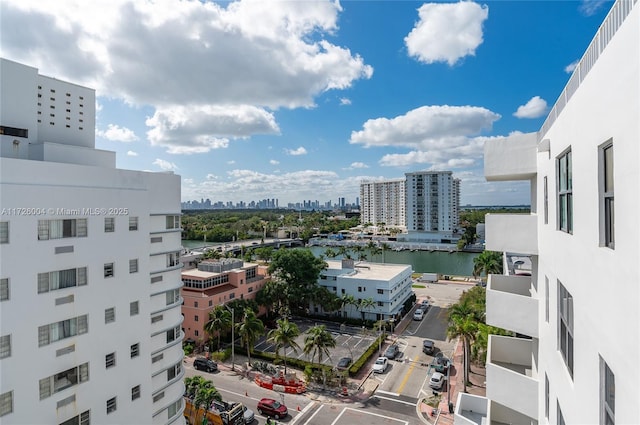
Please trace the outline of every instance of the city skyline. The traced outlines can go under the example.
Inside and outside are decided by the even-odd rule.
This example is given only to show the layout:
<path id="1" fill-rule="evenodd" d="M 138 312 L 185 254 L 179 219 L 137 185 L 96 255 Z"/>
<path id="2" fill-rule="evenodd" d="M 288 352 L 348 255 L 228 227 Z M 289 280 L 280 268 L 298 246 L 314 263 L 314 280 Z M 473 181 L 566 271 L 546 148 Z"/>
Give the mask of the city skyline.
<path id="1" fill-rule="evenodd" d="M 182 176 L 182 200 L 205 199 L 239 201 L 278 197 L 281 205 L 313 199 L 357 198 L 360 181 L 394 178 L 421 170 L 451 170 L 461 181 L 461 205 L 512 205 L 529 203 L 529 188 L 527 182 L 486 182 L 482 173 L 484 141 L 514 133 L 538 131 L 612 3 L 608 2 L 477 2 L 441 3 L 368 1 L 326 2 L 165 2 L 157 4 L 124 1 L 80 3 L 6 0 L 0 15 L 3 57 L 38 68 L 40 73 L 96 89 L 96 148 L 116 152 L 117 168 L 174 172 Z"/>

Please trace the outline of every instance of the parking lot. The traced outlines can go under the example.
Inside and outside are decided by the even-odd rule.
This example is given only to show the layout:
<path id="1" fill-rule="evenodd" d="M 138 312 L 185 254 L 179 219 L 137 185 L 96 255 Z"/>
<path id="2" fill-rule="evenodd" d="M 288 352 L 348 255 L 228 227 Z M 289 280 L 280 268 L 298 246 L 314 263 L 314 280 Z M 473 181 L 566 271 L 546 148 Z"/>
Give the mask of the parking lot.
<path id="1" fill-rule="evenodd" d="M 355 361 L 376 341 L 377 333 L 371 329 L 366 329 L 350 326 L 342 325 L 331 322 L 327 322 L 302 319 L 291 319 L 298 327 L 300 331 L 300 336 L 295 340 L 300 347 L 296 352 L 292 347 L 287 347 L 286 358 L 294 358 L 317 362 L 317 357 L 313 359 L 303 353 L 305 335 L 308 329 L 316 325 L 325 325 L 336 341 L 336 348 L 330 348 L 330 357 L 323 356 L 322 364 L 335 366 L 341 358 L 348 357 Z M 275 347 L 272 343 L 268 342 L 265 335 L 257 341 L 254 347 L 255 350 L 275 353 Z M 280 348 L 280 355 L 283 355 L 284 349 Z"/>

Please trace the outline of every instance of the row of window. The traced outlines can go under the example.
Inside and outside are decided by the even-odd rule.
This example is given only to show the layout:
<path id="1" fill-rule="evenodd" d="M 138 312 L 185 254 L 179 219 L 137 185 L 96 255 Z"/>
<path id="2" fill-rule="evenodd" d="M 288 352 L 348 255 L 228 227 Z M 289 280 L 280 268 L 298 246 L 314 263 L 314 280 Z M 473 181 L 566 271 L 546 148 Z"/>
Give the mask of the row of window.
<path id="1" fill-rule="evenodd" d="M 599 245 L 613 249 L 615 246 L 615 220 L 614 197 L 614 160 L 613 141 L 609 140 L 598 147 L 598 160 L 599 228 Z M 556 175 L 557 185 L 556 189 L 557 205 L 557 229 L 569 233 L 573 233 L 574 216 L 573 199 L 572 156 L 570 148 L 556 158 Z M 547 178 L 545 175 L 543 182 L 544 222 L 548 225 L 548 195 L 549 191 Z"/>

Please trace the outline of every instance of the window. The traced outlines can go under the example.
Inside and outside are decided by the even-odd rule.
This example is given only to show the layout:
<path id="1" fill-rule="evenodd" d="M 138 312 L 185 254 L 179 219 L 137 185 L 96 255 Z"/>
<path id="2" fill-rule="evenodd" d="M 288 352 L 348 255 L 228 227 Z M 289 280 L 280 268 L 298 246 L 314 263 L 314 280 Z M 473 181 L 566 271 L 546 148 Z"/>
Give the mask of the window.
<path id="1" fill-rule="evenodd" d="M 194 321 L 197 322 L 199 321 L 199 316 L 197 315 L 194 316 Z"/>
<path id="2" fill-rule="evenodd" d="M 601 245 L 614 249 L 615 239 L 614 179 L 614 168 L 613 145 L 611 140 L 600 148 L 600 172 L 601 180 L 599 185 L 600 199 L 600 215 L 601 219 L 600 230 L 600 237 Z"/>
<path id="3" fill-rule="evenodd" d="M 59 220 L 38 220 L 38 240 L 44 240 L 75 237 L 87 237 L 87 219 L 61 219 Z"/>
<path id="4" fill-rule="evenodd" d="M 545 418 L 547 418 L 547 422 L 548 422 L 550 406 L 550 394 L 549 382 L 547 374 L 545 372 Z"/>
<path id="5" fill-rule="evenodd" d="M 2 335 L 4 336 L 0 336 L 0 359 L 2 359 L 7 358 L 11 356 L 11 335 Z"/>
<path id="6" fill-rule="evenodd" d="M 115 307 L 113 307 L 105 310 L 105 324 L 112 323 L 110 322 L 115 322 Z"/>
<path id="7" fill-rule="evenodd" d="M 117 410 L 117 397 L 114 397 L 106 401 L 106 410 L 107 414 L 109 414 Z"/>
<path id="8" fill-rule="evenodd" d="M 72 418 L 66 421 L 61 423 L 60 425 L 90 425 L 90 411 L 88 410 L 79 415 Z"/>
<path id="9" fill-rule="evenodd" d="M 557 402 L 557 425 L 566 425 L 565 420 L 562 413 L 559 402 Z"/>
<path id="10" fill-rule="evenodd" d="M 180 326 L 174 327 L 176 328 L 171 329 L 166 332 L 166 337 L 167 343 L 169 343 L 179 338 L 180 338 L 180 330 L 181 330 Z"/>
<path id="11" fill-rule="evenodd" d="M 130 316 L 133 316 L 139 314 L 139 302 L 137 301 L 135 301 L 130 303 Z"/>
<path id="12" fill-rule="evenodd" d="M 358 286 L 358 290 L 357 288 L 358 292 L 362 292 L 362 287 Z"/>
<path id="13" fill-rule="evenodd" d="M 138 357 L 139 355 L 139 343 L 137 343 L 130 346 L 130 357 L 133 358 Z"/>
<path id="14" fill-rule="evenodd" d="M 177 303 L 180 299 L 180 294 L 179 289 L 173 289 L 175 290 L 170 290 L 166 292 L 166 305 L 169 305 Z"/>
<path id="15" fill-rule="evenodd" d="M 383 294 L 384 292 L 384 290 L 382 289 L 378 289 L 377 292 L 379 294 Z"/>
<path id="16" fill-rule="evenodd" d="M 182 362 L 180 362 L 176 364 L 167 369 L 167 381 L 170 381 L 174 379 L 180 374 L 182 365 Z"/>
<path id="17" fill-rule="evenodd" d="M 164 392 L 161 392 L 153 396 L 153 401 L 154 403 L 160 400 L 164 397 Z"/>
<path id="18" fill-rule="evenodd" d="M 116 362 L 115 353 L 110 353 L 105 356 L 105 366 L 107 369 L 115 366 L 116 364 Z"/>
<path id="19" fill-rule="evenodd" d="M 544 205 L 544 224 L 548 224 L 548 180 L 547 176 L 544 176 L 543 181 L 543 191 L 544 201 L 543 199 Z"/>
<path id="20" fill-rule="evenodd" d="M 83 268 L 71 269 L 42 273 L 38 273 L 38 293 L 42 293 L 72 287 L 87 285 L 87 267 L 81 267 Z"/>
<path id="21" fill-rule="evenodd" d="M 8 414 L 13 412 L 13 391 L 10 391 L 0 394 L 0 417 Z"/>
<path id="22" fill-rule="evenodd" d="M 138 217 L 129 217 L 129 231 L 137 231 L 138 229 Z"/>
<path id="23" fill-rule="evenodd" d="M 172 252 L 174 253 L 170 253 L 166 254 L 167 263 L 167 267 L 173 267 L 179 265 L 179 259 L 180 253 L 178 252 Z"/>
<path id="24" fill-rule="evenodd" d="M 106 278 L 113 277 L 114 275 L 114 263 L 107 263 L 105 264 L 104 265 L 104 277 Z"/>
<path id="25" fill-rule="evenodd" d="M 563 358 L 571 376 L 573 376 L 573 300 L 571 295 L 562 284 L 558 280 L 558 348 Z"/>
<path id="26" fill-rule="evenodd" d="M 196 307 L 197 309 L 198 305 L 198 301 L 194 301 L 194 307 Z"/>
<path id="27" fill-rule="evenodd" d="M 169 419 L 173 418 L 176 414 L 177 415 L 180 410 L 182 406 L 182 399 L 180 399 L 168 406 L 168 415 Z"/>
<path id="28" fill-rule="evenodd" d="M 130 274 L 139 272 L 138 271 L 138 259 L 133 259 L 129 260 L 129 272 Z"/>
<path id="29" fill-rule="evenodd" d="M 571 234 L 573 230 L 572 189 L 572 161 L 571 152 L 570 150 L 561 155 L 557 160 L 557 176 L 558 182 L 557 186 L 558 194 L 558 226 L 559 230 L 564 231 Z"/>
<path id="30" fill-rule="evenodd" d="M 40 400 L 47 398 L 56 393 L 68 388 L 89 380 L 89 363 L 85 363 L 77 367 L 74 367 L 63 372 L 58 373 L 49 377 L 41 379 L 39 383 Z"/>
<path id="31" fill-rule="evenodd" d="M 5 221 L 1 222 L 0 223 L 0 244 L 5 244 L 9 243 L 9 222 Z"/>
<path id="32" fill-rule="evenodd" d="M 166 229 L 179 229 L 180 227 L 180 216 L 178 215 L 169 215 L 167 216 L 166 217 Z"/>
<path id="33" fill-rule="evenodd" d="M 156 315 L 158 316 L 153 316 L 151 319 L 151 324 L 156 323 L 163 320 L 163 315 Z"/>
<path id="34" fill-rule="evenodd" d="M 113 217 L 105 217 L 104 220 L 104 231 L 108 233 L 115 232 L 116 230 L 116 219 Z"/>
<path id="35" fill-rule="evenodd" d="M 57 341 L 78 335 L 84 334 L 88 332 L 88 315 L 84 315 L 73 318 L 38 327 L 38 342 L 40 347 L 45 346 Z"/>
<path id="36" fill-rule="evenodd" d="M 140 398 L 141 394 L 141 390 L 140 385 L 136 385 L 138 386 L 134 386 L 131 390 L 131 399 L 132 401 L 137 399 Z"/>
<path id="37" fill-rule="evenodd" d="M 615 378 L 613 373 L 604 360 L 600 357 L 600 425 L 615 425 Z"/>
<path id="38" fill-rule="evenodd" d="M 152 363 L 155 363 L 163 359 L 163 353 L 161 353 L 157 355 L 152 357 Z"/>
<path id="39" fill-rule="evenodd" d="M 9 279 L 7 278 L 3 278 L 1 279 L 0 280 L 0 301 L 4 301 L 9 300 L 10 296 L 9 285 Z"/>
<path id="40" fill-rule="evenodd" d="M 199 336 L 199 331 L 198 330 L 194 330 L 194 333 L 196 337 Z"/>

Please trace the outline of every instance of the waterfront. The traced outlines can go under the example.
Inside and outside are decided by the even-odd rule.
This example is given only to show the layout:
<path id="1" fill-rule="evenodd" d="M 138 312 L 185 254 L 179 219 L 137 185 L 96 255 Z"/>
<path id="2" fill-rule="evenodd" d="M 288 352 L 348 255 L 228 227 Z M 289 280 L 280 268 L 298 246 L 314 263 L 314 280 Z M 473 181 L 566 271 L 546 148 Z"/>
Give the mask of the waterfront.
<path id="1" fill-rule="evenodd" d="M 429 272 L 438 273 L 443 275 L 462 276 L 471 276 L 473 268 L 473 259 L 479 255 L 478 253 L 438 251 L 412 251 L 408 250 L 398 251 L 388 250 L 384 252 L 384 263 L 407 264 L 411 265 L 415 273 L 424 273 Z M 188 249 L 199 248 L 204 245 L 202 241 L 191 241 L 183 240 L 182 243 L 184 247 Z M 321 255 L 326 251 L 326 247 L 315 246 L 308 248 L 316 255 Z M 367 260 L 374 262 L 382 262 L 382 254 L 372 256 L 367 253 Z M 220 243 L 208 243 L 207 246 L 220 246 Z"/>

